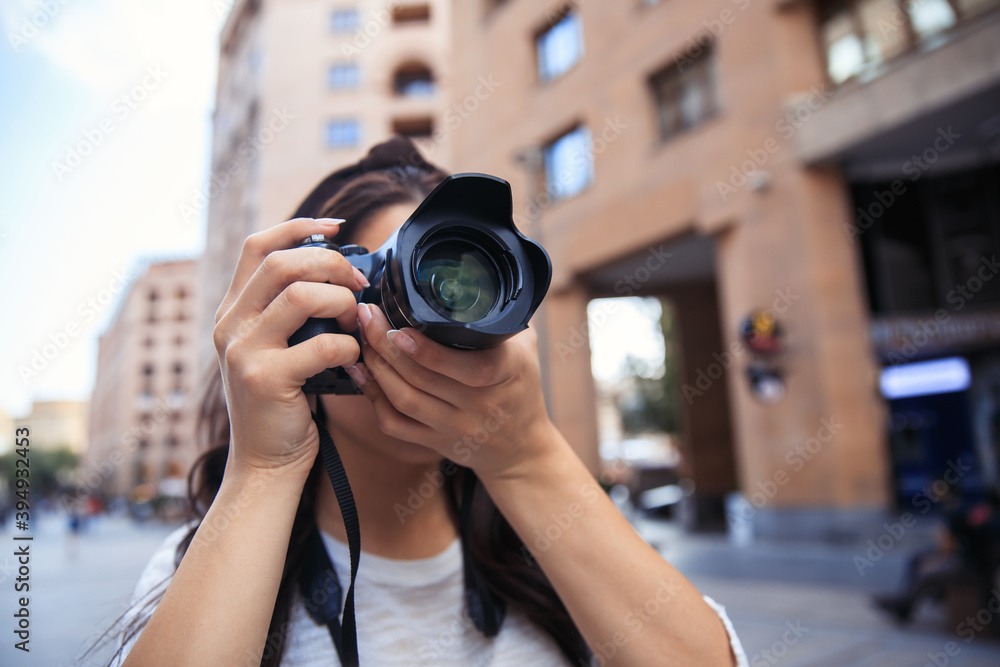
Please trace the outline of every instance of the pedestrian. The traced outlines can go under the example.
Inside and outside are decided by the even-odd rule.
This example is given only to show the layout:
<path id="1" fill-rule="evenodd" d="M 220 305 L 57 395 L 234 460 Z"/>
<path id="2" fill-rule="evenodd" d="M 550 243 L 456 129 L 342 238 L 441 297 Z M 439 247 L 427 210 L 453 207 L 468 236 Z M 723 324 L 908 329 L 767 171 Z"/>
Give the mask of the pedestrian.
<path id="1" fill-rule="evenodd" d="M 373 148 L 366 158 L 329 176 L 305 199 L 294 218 L 246 238 L 228 292 L 216 314 L 213 336 L 220 363 L 201 410 L 213 447 L 198 459 L 189 494 L 200 516 L 170 536 L 142 573 L 114 662 L 130 665 L 333 665 L 353 663 L 353 634 L 346 614 L 356 598 L 356 649 L 362 665 L 657 665 L 662 664 L 747 665 L 746 656 L 723 608 L 703 595 L 634 531 L 549 419 L 542 396 L 536 339 L 531 328 L 488 350 L 457 350 L 437 343 L 413 328 L 394 330 L 379 307 L 354 302 L 367 281 L 338 252 L 294 246 L 312 234 L 377 249 L 447 174 L 425 161 L 411 141 L 396 137 Z M 329 430 L 353 488 L 362 540 L 356 586 L 351 586 L 350 530 L 318 451 L 321 422 Z M 346 368 L 363 395 L 307 395 L 300 389 L 307 378 L 338 365 Z M 334 318 L 346 333 L 361 329 L 361 345 L 347 334 L 324 334 L 288 348 L 287 340 L 310 317 Z M 469 433 L 489 432 L 470 446 Z"/>

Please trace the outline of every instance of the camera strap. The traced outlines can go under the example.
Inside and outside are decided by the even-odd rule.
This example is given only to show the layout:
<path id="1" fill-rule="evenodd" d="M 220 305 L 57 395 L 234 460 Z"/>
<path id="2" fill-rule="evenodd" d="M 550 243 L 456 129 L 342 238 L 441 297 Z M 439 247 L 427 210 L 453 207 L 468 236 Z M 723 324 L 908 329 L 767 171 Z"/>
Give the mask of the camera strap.
<path id="1" fill-rule="evenodd" d="M 334 490 L 343 519 L 347 536 L 351 564 L 350 581 L 344 606 L 342 623 L 337 619 L 340 608 L 340 587 L 337 583 L 334 596 L 326 589 L 328 603 L 335 598 L 336 605 L 307 606 L 307 610 L 316 621 L 327 625 L 340 658 L 342 667 L 359 667 L 354 596 L 354 589 L 360 554 L 360 527 L 352 491 L 337 449 L 324 424 L 325 420 L 313 412 L 312 417 L 317 426 L 320 440 L 319 450 Z M 311 538 L 301 583 L 305 600 L 325 599 L 312 594 L 319 592 L 316 587 L 332 575 L 332 581 L 336 581 L 336 573 L 323 545 L 317 528 Z M 317 397 L 317 411 L 323 413 L 322 402 Z"/>
<path id="2" fill-rule="evenodd" d="M 343 667 L 359 667 L 354 597 L 354 589 L 360 554 L 360 529 L 353 495 L 347 476 L 333 440 L 325 426 L 325 414 L 321 401 L 317 399 L 317 409 L 312 415 L 320 437 L 319 449 L 339 505 L 346 530 L 351 563 L 350 582 L 340 622 L 342 590 L 333 564 L 322 541 L 318 527 L 314 524 L 307 539 L 305 558 L 298 582 L 307 613 L 316 622 L 327 626 Z M 469 536 L 471 532 L 473 499 L 478 480 L 472 469 L 465 469 L 463 476 L 461 504 L 458 508 L 460 537 L 462 549 L 466 609 L 476 628 L 488 638 L 498 635 L 507 609 L 504 600 L 490 590 L 474 563 Z"/>

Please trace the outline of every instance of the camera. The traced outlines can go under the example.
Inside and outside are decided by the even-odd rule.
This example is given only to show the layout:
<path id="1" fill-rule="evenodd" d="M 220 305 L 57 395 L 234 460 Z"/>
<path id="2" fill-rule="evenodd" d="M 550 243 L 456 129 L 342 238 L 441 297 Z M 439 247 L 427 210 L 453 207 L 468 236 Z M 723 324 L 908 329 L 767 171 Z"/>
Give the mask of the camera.
<path id="1" fill-rule="evenodd" d="M 484 174 L 466 173 L 446 177 L 382 246 L 373 252 L 358 245 L 336 245 L 319 234 L 304 240 L 299 247 L 324 247 L 341 253 L 364 274 L 371 286 L 355 294 L 357 302 L 379 305 L 394 328 L 413 327 L 437 342 L 459 349 L 481 349 L 495 346 L 524 329 L 544 297 L 551 280 L 551 263 L 545 249 L 519 232 L 513 223 L 511 190 L 508 181 Z M 327 369 L 307 380 L 302 391 L 315 394 L 356 394 L 360 392 L 342 367 Z M 335 319 L 311 318 L 287 340 L 290 347 L 322 333 L 342 333 Z"/>

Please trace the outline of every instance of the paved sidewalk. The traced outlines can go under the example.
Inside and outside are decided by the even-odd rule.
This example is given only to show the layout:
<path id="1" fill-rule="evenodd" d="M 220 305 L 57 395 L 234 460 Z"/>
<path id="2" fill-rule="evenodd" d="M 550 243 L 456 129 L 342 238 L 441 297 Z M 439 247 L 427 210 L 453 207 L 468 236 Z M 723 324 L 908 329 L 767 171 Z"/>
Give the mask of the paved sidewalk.
<path id="1" fill-rule="evenodd" d="M 901 549 L 887 554 L 861 577 L 853 557 L 864 552 L 864 546 L 775 543 L 758 543 L 745 547 L 732 546 L 725 536 L 689 535 L 668 522 L 637 520 L 637 530 L 702 591 L 726 607 L 753 667 L 776 665 L 794 667 L 1000 667 L 1000 641 L 979 636 L 961 637 L 949 632 L 943 608 L 928 602 L 919 608 L 910 627 L 899 627 L 871 605 L 871 592 L 893 590 L 901 578 L 908 551 Z"/>

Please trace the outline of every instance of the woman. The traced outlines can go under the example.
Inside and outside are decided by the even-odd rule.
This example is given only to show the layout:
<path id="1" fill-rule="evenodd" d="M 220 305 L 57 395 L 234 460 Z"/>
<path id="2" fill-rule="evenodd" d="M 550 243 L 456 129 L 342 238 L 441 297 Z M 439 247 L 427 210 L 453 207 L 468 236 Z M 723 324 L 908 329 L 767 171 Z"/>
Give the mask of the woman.
<path id="1" fill-rule="evenodd" d="M 355 303 L 354 296 L 368 281 L 337 252 L 294 246 L 313 233 L 373 249 L 380 246 L 446 174 L 424 161 L 410 141 L 398 136 L 374 148 L 363 161 L 332 174 L 308 196 L 293 219 L 247 238 L 213 332 L 225 395 L 210 390 L 201 413 L 215 447 L 200 458 L 191 476 L 194 507 L 210 506 L 199 522 L 175 532 L 153 558 L 136 588 L 136 603 L 122 636 L 124 665 L 337 665 L 336 634 L 310 618 L 299 585 L 311 536 L 319 535 L 344 590 L 350 565 L 343 519 L 330 481 L 317 456 L 320 438 L 312 413 L 323 414 L 354 491 L 363 540 L 356 587 L 358 648 L 362 665 L 575 665 L 746 664 L 746 659 L 723 609 L 703 596 L 633 531 L 547 416 L 540 387 L 536 340 L 530 328 L 491 350 L 463 351 L 437 344 L 413 329 L 394 330 L 378 307 Z M 475 627 L 463 592 L 463 546 L 504 616 L 495 637 Z M 305 395 L 300 386 L 312 375 L 336 365 L 345 367 L 364 395 Z M 288 348 L 286 340 L 309 317 L 335 318 L 346 333 L 361 329 L 361 346 L 347 334 L 324 334 Z M 460 539 L 458 511 L 465 488 L 473 488 L 469 534 Z M 470 433 L 489 433 L 470 442 Z"/>

